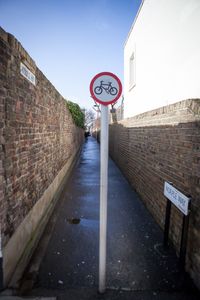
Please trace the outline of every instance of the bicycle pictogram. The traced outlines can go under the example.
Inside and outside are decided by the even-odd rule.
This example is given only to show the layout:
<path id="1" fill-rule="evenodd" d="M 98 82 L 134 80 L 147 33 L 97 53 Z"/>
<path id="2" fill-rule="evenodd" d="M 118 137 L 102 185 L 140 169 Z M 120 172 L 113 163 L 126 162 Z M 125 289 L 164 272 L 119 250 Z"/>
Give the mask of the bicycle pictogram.
<path id="1" fill-rule="evenodd" d="M 103 91 L 107 92 L 106 93 L 114 96 L 115 95 L 118 93 L 118 89 L 112 86 L 112 82 L 104 83 L 104 82 L 102 79 L 100 82 L 100 85 L 95 87 L 94 92 L 94 93 L 98 95 L 102 94 Z"/>

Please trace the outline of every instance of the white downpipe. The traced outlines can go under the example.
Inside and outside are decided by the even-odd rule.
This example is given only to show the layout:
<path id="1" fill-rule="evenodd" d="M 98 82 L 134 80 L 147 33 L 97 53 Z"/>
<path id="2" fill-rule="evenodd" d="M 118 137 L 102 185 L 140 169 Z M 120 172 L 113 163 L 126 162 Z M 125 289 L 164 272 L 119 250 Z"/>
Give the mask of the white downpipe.
<path id="1" fill-rule="evenodd" d="M 107 202 L 108 180 L 108 106 L 101 105 L 101 127 L 100 150 L 100 205 L 100 229 L 99 252 L 99 292 L 104 294 L 106 287 L 106 251 L 107 229 Z"/>

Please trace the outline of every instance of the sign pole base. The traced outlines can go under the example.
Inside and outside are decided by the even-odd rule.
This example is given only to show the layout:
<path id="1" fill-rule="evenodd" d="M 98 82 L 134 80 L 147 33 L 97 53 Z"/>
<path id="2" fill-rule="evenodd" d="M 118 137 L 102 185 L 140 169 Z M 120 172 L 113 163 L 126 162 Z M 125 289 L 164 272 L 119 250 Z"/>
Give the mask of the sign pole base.
<path id="1" fill-rule="evenodd" d="M 187 239 L 189 224 L 189 215 L 185 216 L 184 214 L 183 218 L 182 231 L 181 239 L 180 254 L 179 263 L 180 261 L 180 266 L 182 269 L 183 271 L 185 268 L 186 250 L 187 250 Z"/>
<path id="2" fill-rule="evenodd" d="M 171 204 L 170 200 L 167 199 L 166 209 L 165 218 L 164 234 L 164 239 L 163 243 L 165 248 L 169 247 L 168 246 L 169 232 L 170 223 L 171 209 Z"/>
<path id="3" fill-rule="evenodd" d="M 2 250 L 2 246 L 1 231 L 1 224 L 0 226 L 0 291 L 3 290 L 4 283 L 3 282 L 3 259 Z"/>

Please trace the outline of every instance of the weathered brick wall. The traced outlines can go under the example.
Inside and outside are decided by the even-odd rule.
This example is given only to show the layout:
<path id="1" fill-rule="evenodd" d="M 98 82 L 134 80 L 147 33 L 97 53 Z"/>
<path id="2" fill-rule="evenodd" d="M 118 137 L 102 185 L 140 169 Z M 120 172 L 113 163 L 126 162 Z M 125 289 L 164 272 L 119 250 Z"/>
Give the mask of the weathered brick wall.
<path id="1" fill-rule="evenodd" d="M 41 197 L 67 162 L 79 149 L 83 140 L 83 131 L 75 126 L 66 105 L 66 101 L 56 90 L 37 67 L 34 62 L 22 47 L 18 41 L 11 35 L 0 29 L 0 214 L 2 239 L 4 247 L 12 236 L 18 227 L 33 207 Z M 36 77 L 36 85 L 33 84 L 20 74 L 20 62 L 24 63 Z"/>
<path id="2" fill-rule="evenodd" d="M 172 182 L 176 188 L 192 197 L 187 255 L 187 269 L 198 286 L 200 287 L 200 189 L 200 99 L 182 101 L 153 111 L 145 113 L 110 126 L 110 153 L 135 190 L 140 194 L 145 204 L 159 224 L 163 229 L 164 223 L 166 200 L 163 195 L 164 181 Z M 177 250 L 179 249 L 180 243 L 182 220 L 181 214 L 173 206 L 170 230 L 170 236 Z"/>

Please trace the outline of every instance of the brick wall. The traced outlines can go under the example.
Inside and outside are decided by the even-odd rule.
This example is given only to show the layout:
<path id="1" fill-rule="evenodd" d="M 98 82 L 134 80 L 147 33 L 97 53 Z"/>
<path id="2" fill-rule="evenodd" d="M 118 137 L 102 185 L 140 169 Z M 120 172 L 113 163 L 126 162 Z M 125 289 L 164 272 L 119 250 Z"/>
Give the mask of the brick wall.
<path id="1" fill-rule="evenodd" d="M 200 228 L 200 99 L 186 100 L 124 120 L 118 123 L 110 126 L 110 153 L 112 157 L 118 165 L 133 187 L 140 195 L 146 206 L 150 211 L 160 226 L 163 228 L 164 224 L 166 201 L 163 194 L 164 181 L 172 182 L 177 189 L 192 197 L 187 255 L 187 269 L 198 286 L 200 287 L 200 236 L 199 232 Z M 170 236 L 177 250 L 180 246 L 181 229 L 182 221 L 181 215 L 177 209 L 173 206 L 170 230 Z"/>
<path id="2" fill-rule="evenodd" d="M 83 140 L 83 131 L 75 126 L 71 116 L 66 106 L 66 102 L 63 98 L 37 67 L 35 63 L 15 38 L 0 28 L 0 209 L 1 231 L 3 247 L 4 249 L 8 243 L 24 220 L 58 175 L 79 149 Z M 20 65 L 21 61 L 36 76 L 36 86 L 20 74 Z"/>

